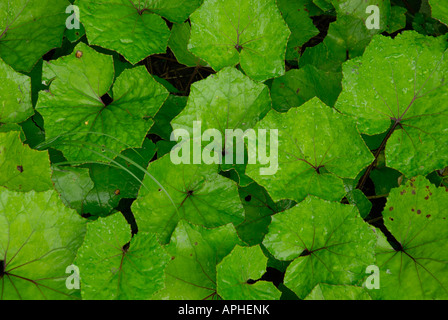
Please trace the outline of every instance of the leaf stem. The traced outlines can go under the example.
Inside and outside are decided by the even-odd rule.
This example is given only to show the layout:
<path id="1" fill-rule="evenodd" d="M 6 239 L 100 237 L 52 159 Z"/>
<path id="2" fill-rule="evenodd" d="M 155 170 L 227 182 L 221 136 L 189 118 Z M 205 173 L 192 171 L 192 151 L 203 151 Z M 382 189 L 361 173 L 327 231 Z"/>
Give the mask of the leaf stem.
<path id="1" fill-rule="evenodd" d="M 377 160 L 381 153 L 385 148 L 386 144 L 388 140 L 392 135 L 396 128 L 400 125 L 400 121 L 396 120 L 394 124 L 385 137 L 382 142 L 380 146 L 375 153 L 374 158 L 375 156 L 375 160 L 371 163 L 362 177 L 357 187 L 357 189 L 358 189 L 362 190 L 373 168 L 375 167 Z"/>

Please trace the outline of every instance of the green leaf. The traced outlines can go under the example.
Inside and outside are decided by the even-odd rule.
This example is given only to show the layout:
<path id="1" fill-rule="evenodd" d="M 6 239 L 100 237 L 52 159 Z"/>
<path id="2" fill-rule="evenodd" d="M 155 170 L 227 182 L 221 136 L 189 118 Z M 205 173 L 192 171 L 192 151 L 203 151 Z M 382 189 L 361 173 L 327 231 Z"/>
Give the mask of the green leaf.
<path id="1" fill-rule="evenodd" d="M 103 0 L 100 2 L 89 0 L 77 0 L 75 4 L 79 7 L 81 14 L 81 19 L 86 31 L 86 34 L 90 44 L 99 46 L 116 51 L 124 56 L 130 63 L 135 64 L 153 54 L 166 52 L 167 43 L 170 36 L 170 31 L 164 20 L 159 16 L 151 12 L 151 5 L 134 0 Z"/>
<path id="2" fill-rule="evenodd" d="M 217 174 L 218 165 L 210 165 L 182 164 L 176 165 L 172 163 L 170 156 L 167 155 L 149 164 L 148 171 L 153 177 L 146 175 L 143 183 L 145 187 L 141 187 L 138 199 L 132 204 L 132 211 L 135 215 L 139 230 L 157 233 L 160 237 L 161 243 L 167 243 L 179 220 L 183 219 L 189 222 L 207 227 L 216 227 L 231 223 L 238 224 L 244 220 L 244 211 L 240 201 L 236 184 L 232 181 Z"/>
<path id="3" fill-rule="evenodd" d="M 192 67 L 201 66 L 205 66 L 208 64 L 188 51 L 188 42 L 189 44 L 191 26 L 190 26 L 189 22 L 178 24 L 174 24 L 171 30 L 171 36 L 169 42 L 169 46 L 179 63 Z"/>
<path id="4" fill-rule="evenodd" d="M 376 195 L 385 195 L 389 193 L 392 188 L 398 187 L 398 179 L 402 176 L 401 173 L 391 168 L 384 167 L 382 168 L 375 168 L 370 174 L 370 178 L 374 184 L 375 190 Z"/>
<path id="5" fill-rule="evenodd" d="M 90 172 L 90 176 L 94 183 L 94 186 L 86 196 L 83 207 L 83 212 L 93 215 L 104 216 L 108 215 L 118 206 L 120 199 L 135 199 L 141 186 L 141 182 L 145 174 L 141 169 L 128 161 L 129 160 L 134 162 L 142 168 L 146 168 L 151 159 L 155 156 L 156 146 L 149 139 L 145 139 L 142 148 L 128 149 L 124 151 L 114 159 L 114 165 L 97 163 L 89 165 Z"/>
<path id="6" fill-rule="evenodd" d="M 201 226 L 192 225 L 181 219 L 172 235 L 169 244 L 164 247 L 171 257 L 166 270 L 166 275 L 165 288 L 158 292 L 154 299 L 187 300 L 195 300 L 218 299 L 216 288 L 216 265 L 226 256 L 231 252 L 235 245 L 241 243 L 237 235 L 234 227 L 230 224 L 212 229 L 208 229 Z"/>
<path id="7" fill-rule="evenodd" d="M 16 72 L 2 60 L 0 58 L 0 92 L 2 92 L 0 100 L 0 122 L 5 123 L 18 123 L 23 121 L 32 116 L 34 112 L 31 99 L 31 81 L 29 77 Z"/>
<path id="8" fill-rule="evenodd" d="M 71 275 L 66 273 L 66 268 L 72 264 L 78 248 L 84 239 L 85 229 L 85 221 L 73 210 L 65 207 L 55 191 L 19 193 L 0 188 L 0 259 L 4 268 L 0 277 L 1 287 L 1 298 L 7 300 L 16 300 L 47 299 L 51 300 L 73 298 L 74 290 L 69 290 L 66 286 L 66 279 Z"/>
<path id="9" fill-rule="evenodd" d="M 217 71 L 229 66 L 234 66 L 239 63 L 246 74 L 255 80 L 262 81 L 285 74 L 285 52 L 290 32 L 277 7 L 274 0 L 252 0 L 242 2 L 238 0 L 205 0 L 203 5 L 191 15 L 191 36 L 188 49 L 194 54 L 207 62 Z"/>
<path id="10" fill-rule="evenodd" d="M 31 149 L 20 141 L 20 132 L 16 131 L 11 132 L 0 133 L 0 165 L 2 173 L 0 176 L 0 185 L 14 191 L 18 191 L 27 192 L 32 190 L 39 191 L 45 191 L 53 188 L 51 177 L 51 173 L 50 162 L 48 152 L 42 152 Z"/>
<path id="11" fill-rule="evenodd" d="M 338 285 L 361 285 L 364 277 L 366 268 L 374 263 L 375 236 L 370 228 L 360 217 L 356 207 L 322 200 L 315 197 L 308 197 L 303 201 L 293 208 L 274 216 L 263 243 L 276 258 L 282 260 L 294 260 L 288 267 L 285 275 L 284 284 L 296 293 L 299 298 L 304 299 L 318 283 L 322 283 Z"/>
<path id="12" fill-rule="evenodd" d="M 52 180 L 54 181 L 54 185 L 65 205 L 78 211 L 78 213 L 82 213 L 85 199 L 94 186 L 94 184 L 90 177 L 88 169 L 76 167 L 62 167 L 53 167 L 53 173 Z"/>
<path id="13" fill-rule="evenodd" d="M 319 31 L 314 25 L 312 20 L 311 20 L 306 6 L 310 4 L 310 0 L 301 0 L 297 1 L 283 0 L 277 0 L 277 4 L 281 12 L 283 17 L 291 31 L 291 35 L 287 45 L 286 56 L 286 60 L 293 60 L 299 58 L 301 51 L 301 47 L 313 37 L 320 33 Z"/>
<path id="14" fill-rule="evenodd" d="M 46 53 L 52 49 L 60 46 L 62 42 L 67 16 L 65 11 L 70 2 L 63 0 L 7 0 L 0 3 L 0 57 L 8 64 L 12 66 L 15 70 L 29 72 L 41 57 Z"/>
<path id="15" fill-rule="evenodd" d="M 448 4 L 442 1 L 430 0 L 429 1 L 429 3 L 431 7 L 432 16 L 443 23 L 448 26 Z"/>
<path id="16" fill-rule="evenodd" d="M 170 140 L 170 137 L 173 130 L 170 123 L 185 107 L 187 103 L 187 97 L 180 96 L 170 95 L 158 112 L 154 118 L 154 124 L 150 131 L 150 133 L 156 134 L 160 137 L 166 140 Z"/>
<path id="17" fill-rule="evenodd" d="M 291 108 L 300 106 L 314 97 L 317 97 L 330 107 L 334 105 L 342 89 L 341 87 L 342 73 L 337 72 L 323 71 L 311 65 L 307 65 L 302 68 L 290 70 L 284 76 L 274 79 L 271 90 L 271 95 L 274 109 L 280 112 L 288 111 Z"/>
<path id="18" fill-rule="evenodd" d="M 261 243 L 265 235 L 268 231 L 268 227 L 271 222 L 271 216 L 279 211 L 276 204 L 270 198 L 265 189 L 253 182 L 246 187 L 239 187 L 239 195 L 245 211 L 245 220 L 237 226 L 237 231 L 241 239 L 250 245 L 256 245 Z"/>
<path id="19" fill-rule="evenodd" d="M 448 230 L 447 218 L 448 214 L 448 192 L 443 188 L 437 188 L 423 177 L 419 176 L 410 180 L 399 188 L 392 189 L 383 213 L 384 223 L 387 228 L 402 247 L 402 251 L 395 251 L 387 242 L 377 247 L 377 263 L 380 268 L 381 279 L 380 284 L 380 290 L 375 290 L 375 297 L 382 299 L 404 299 L 409 300 L 432 299 L 448 299 L 448 293 L 448 244 L 447 240 Z"/>
<path id="20" fill-rule="evenodd" d="M 372 42 L 361 59 L 349 61 L 344 64 L 343 90 L 336 104 L 337 109 L 354 117 L 357 121 L 359 130 L 363 133 L 371 135 L 388 131 L 393 133 L 386 145 L 386 166 L 399 170 L 409 178 L 419 174 L 427 174 L 437 169 L 443 168 L 448 162 L 448 137 L 446 133 L 448 120 L 448 108 L 444 102 L 448 96 L 448 89 L 445 81 L 448 70 L 448 63 L 445 58 L 446 39 L 442 37 L 436 38 L 423 36 L 413 32 L 404 32 L 393 39 L 378 35 Z"/>
<path id="21" fill-rule="evenodd" d="M 200 136 L 207 130 L 212 128 L 221 132 L 223 151 L 226 155 L 231 153 L 231 142 L 235 148 L 239 143 L 243 143 L 240 136 L 234 139 L 226 138 L 226 130 L 236 130 L 240 129 L 244 131 L 251 128 L 271 110 L 271 102 L 269 94 L 269 88 L 265 85 L 252 80 L 237 70 L 229 67 L 222 70 L 215 75 L 211 75 L 205 80 L 199 81 L 193 84 L 191 88 L 191 92 L 186 107 L 171 123 L 174 129 L 182 129 L 187 131 L 193 140 L 195 134 L 192 121 L 201 121 L 201 127 Z M 220 158 L 219 163 L 225 163 L 221 154 L 217 154 Z M 235 158 L 232 163 L 236 163 Z M 207 145 L 210 143 L 203 143 Z M 231 169 L 226 167 L 227 170 Z"/>
<path id="22" fill-rule="evenodd" d="M 354 179 L 360 171 L 373 161 L 373 157 L 360 136 L 352 120 L 324 104 L 317 98 L 314 98 L 299 108 L 290 109 L 287 113 L 279 113 L 273 110 L 261 121 L 257 125 L 254 129 L 278 130 L 278 144 L 270 142 L 270 137 L 267 138 L 267 150 L 274 150 L 278 147 L 278 171 L 271 175 L 262 175 L 260 169 L 265 166 L 259 163 L 247 165 L 246 174 L 252 178 L 259 184 L 264 186 L 274 201 L 286 199 L 301 201 L 308 195 L 314 195 L 329 200 L 340 201 L 346 192 L 343 183 L 343 178 Z M 248 146 L 255 146 L 253 142 Z"/>
<path id="23" fill-rule="evenodd" d="M 44 64 L 44 80 L 51 83 L 49 92 L 41 92 L 36 109 L 41 113 L 44 119 L 47 139 L 63 136 L 62 142 L 54 146 L 61 151 L 69 161 L 93 160 L 107 162 L 101 155 L 101 148 L 106 148 L 117 153 L 127 148 L 141 146 L 146 134 L 153 123 L 151 119 L 157 112 L 169 94 L 165 88 L 153 79 L 143 66 L 132 69 L 125 69 L 117 79 L 113 88 L 113 100 L 108 106 L 104 101 L 104 96 L 112 85 L 114 74 L 113 62 L 111 56 L 104 55 L 96 52 L 81 42 L 75 49 L 72 55 Z M 86 148 L 92 149 L 92 145 L 98 145 L 94 153 Z M 73 144 L 73 140 L 78 143 Z"/>
<path id="24" fill-rule="evenodd" d="M 266 270 L 267 260 L 259 246 L 249 247 L 244 247 L 237 245 L 228 256 L 225 257 L 217 267 L 217 292 L 224 300 L 278 300 L 282 293 L 270 282 L 265 281 L 261 279 Z"/>
<path id="25" fill-rule="evenodd" d="M 366 218 L 369 214 L 372 208 L 372 204 L 361 190 L 357 189 L 356 189 L 349 192 L 348 192 L 346 196 L 349 201 L 349 203 L 355 205 L 360 213 L 361 218 Z"/>
<path id="26" fill-rule="evenodd" d="M 306 300 L 332 300 L 330 301 L 339 300 L 372 300 L 365 288 L 360 287 L 341 285 L 330 285 L 322 283 L 317 285 L 305 299 Z"/>
<path id="27" fill-rule="evenodd" d="M 386 30 L 389 24 L 390 12 L 390 5 L 389 0 L 369 0 L 363 1 L 341 0 L 331 0 L 337 12 L 337 20 L 330 25 L 327 35 L 323 42 L 313 47 L 307 48 L 299 61 L 301 67 L 306 65 L 311 64 L 322 70 L 339 72 L 341 69 L 341 64 L 345 61 L 362 55 L 366 47 L 369 43 L 374 35 L 378 34 Z M 366 12 L 367 6 L 374 5 L 378 7 L 379 11 L 379 28 L 368 29 L 366 25 L 367 19 L 371 14 Z"/>
<path id="28" fill-rule="evenodd" d="M 72 43 L 74 43 L 78 41 L 84 36 L 85 36 L 85 29 L 83 25 L 81 23 L 80 25 L 80 29 L 72 28 L 74 29 L 66 29 L 65 32 L 65 37 Z"/>
<path id="29" fill-rule="evenodd" d="M 405 28 L 406 26 L 406 17 L 407 9 L 399 6 L 393 6 L 392 5 L 390 14 L 391 14 L 387 31 L 390 35 L 391 34 Z"/>
<path id="30" fill-rule="evenodd" d="M 166 265 L 169 259 L 167 253 L 159 244 L 154 234 L 140 232 L 132 237 L 130 227 L 120 213 L 104 218 L 88 223 L 85 242 L 79 250 L 75 263 L 79 266 L 80 272 L 83 299 L 92 300 L 118 299 L 123 300 L 143 300 L 151 298 L 154 293 L 163 287 Z"/>
<path id="31" fill-rule="evenodd" d="M 156 13 L 164 17 L 173 22 L 181 23 L 188 19 L 191 13 L 192 13 L 202 4 L 203 0 L 150 0 L 141 5 L 145 6 L 142 8 L 148 8 L 149 11 Z"/>

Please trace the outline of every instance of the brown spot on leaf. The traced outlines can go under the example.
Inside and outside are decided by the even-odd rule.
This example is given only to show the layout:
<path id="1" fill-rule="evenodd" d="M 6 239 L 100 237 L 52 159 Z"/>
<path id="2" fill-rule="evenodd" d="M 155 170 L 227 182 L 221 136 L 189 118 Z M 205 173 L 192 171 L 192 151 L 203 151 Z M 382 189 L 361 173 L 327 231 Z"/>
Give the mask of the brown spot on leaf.
<path id="1" fill-rule="evenodd" d="M 115 196 L 116 195 L 119 195 L 120 194 L 120 190 L 118 189 L 114 191 Z"/>
<path id="2" fill-rule="evenodd" d="M 412 190 L 412 194 L 415 195 L 416 194 L 415 190 Z"/>
<path id="3" fill-rule="evenodd" d="M 425 218 L 430 218 L 432 216 L 429 214 L 425 216 L 427 217 Z"/>
<path id="4" fill-rule="evenodd" d="M 18 167 L 17 165 L 17 169 L 21 174 L 23 171 L 23 166 L 19 165 Z"/>
<path id="5" fill-rule="evenodd" d="M 392 217 L 388 218 L 392 221 L 394 221 L 394 219 Z"/>
<path id="6" fill-rule="evenodd" d="M 390 207 L 389 210 L 391 211 L 395 208 L 392 207 Z"/>
<path id="7" fill-rule="evenodd" d="M 429 195 L 428 195 L 423 199 L 428 200 L 429 199 Z"/>
<path id="8" fill-rule="evenodd" d="M 417 210 L 417 214 L 421 214 L 421 210 Z"/>
<path id="9" fill-rule="evenodd" d="M 78 59 L 82 57 L 83 56 L 83 52 L 79 50 L 78 50 L 75 55 L 76 55 L 76 59 L 77 57 Z"/>

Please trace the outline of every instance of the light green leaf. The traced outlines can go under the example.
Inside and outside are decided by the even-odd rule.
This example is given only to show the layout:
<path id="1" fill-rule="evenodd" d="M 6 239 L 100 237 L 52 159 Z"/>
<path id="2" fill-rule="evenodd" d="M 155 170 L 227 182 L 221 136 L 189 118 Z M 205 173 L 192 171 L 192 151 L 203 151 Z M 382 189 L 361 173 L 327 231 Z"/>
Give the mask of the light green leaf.
<path id="1" fill-rule="evenodd" d="M 431 7 L 432 17 L 440 21 L 446 25 L 448 25 L 448 5 L 447 3 L 443 1 L 429 0 L 429 3 Z"/>
<path id="2" fill-rule="evenodd" d="M 425 299 L 448 299 L 448 244 L 447 240 L 448 230 L 448 193 L 444 187 L 437 188 L 423 177 L 419 176 L 410 180 L 404 185 L 398 188 L 392 189 L 383 213 L 384 223 L 401 247 L 401 251 L 397 251 L 385 242 L 377 248 L 377 263 L 380 269 L 380 290 L 375 290 L 375 297 L 382 299 L 416 300 Z"/>
<path id="3" fill-rule="evenodd" d="M 161 243 L 167 243 L 179 220 L 183 219 L 189 222 L 207 227 L 216 227 L 231 223 L 238 224 L 244 220 L 244 211 L 240 201 L 236 184 L 228 179 L 218 175 L 218 165 L 177 164 L 173 164 L 168 154 L 162 158 L 149 164 L 148 171 L 153 177 L 146 175 L 143 182 L 146 187 L 141 187 L 138 199 L 132 204 L 132 211 L 135 215 L 139 230 L 157 233 L 160 237 Z"/>
<path id="4" fill-rule="evenodd" d="M 324 104 L 318 98 L 314 98 L 299 108 L 290 109 L 287 113 L 279 113 L 273 110 L 261 121 L 257 125 L 254 129 L 278 130 L 278 144 L 269 142 L 271 137 L 267 136 L 266 150 L 274 150 L 278 147 L 278 171 L 270 175 L 262 175 L 260 169 L 266 166 L 259 163 L 247 165 L 246 174 L 252 178 L 259 184 L 264 186 L 274 201 L 286 199 L 301 201 L 308 195 L 314 195 L 330 200 L 340 201 L 346 192 L 343 183 L 343 178 L 354 179 L 360 171 L 373 161 L 373 157 L 363 141 L 351 119 L 339 113 Z M 255 146 L 253 142 L 248 146 Z"/>
<path id="5" fill-rule="evenodd" d="M 404 32 L 393 39 L 379 35 L 374 38 L 362 58 L 344 63 L 343 90 L 336 104 L 337 109 L 354 117 L 357 121 L 359 130 L 363 133 L 371 135 L 388 131 L 393 132 L 386 146 L 386 166 L 399 170 L 409 178 L 419 174 L 427 174 L 448 164 L 448 108 L 444 102 L 448 96 L 448 90 L 445 79 L 448 73 L 448 62 L 445 55 L 447 45 L 444 37 L 435 38 L 423 36 L 413 32 Z"/>
<path id="6" fill-rule="evenodd" d="M 65 27 L 65 23 L 68 16 L 65 12 L 66 8 L 70 3 L 65 0 L 4 0 L 0 2 L 0 57 L 8 64 L 12 66 L 15 70 L 29 72 L 41 57 L 50 50 L 61 45 Z"/>
<path id="7" fill-rule="evenodd" d="M 164 249 L 160 246 L 154 234 L 140 232 L 132 237 L 130 227 L 120 213 L 105 218 L 101 218 L 88 224 L 85 242 L 79 250 L 75 263 L 79 266 L 81 279 L 82 295 L 83 299 L 92 300 L 116 299 L 121 300 L 143 300 L 151 298 L 156 291 L 162 288 L 165 276 L 164 271 L 168 260 L 168 256 Z"/>
<path id="8" fill-rule="evenodd" d="M 38 191 L 45 191 L 53 188 L 51 177 L 51 172 L 49 156 L 47 151 L 36 151 L 23 144 L 20 139 L 20 132 L 16 131 L 0 133 L 0 166 L 1 170 L 0 181 L 0 185 L 12 190 L 26 192 L 33 190 Z"/>
<path id="9" fill-rule="evenodd" d="M 34 112 L 31 99 L 31 80 L 29 77 L 16 72 L 0 58 L 0 92 L 2 92 L 0 99 L 0 123 L 18 123 L 23 121 L 32 116 Z"/>
<path id="10" fill-rule="evenodd" d="M 0 278 L 1 298 L 6 300 L 59 299 L 75 298 L 74 294 L 75 290 L 69 290 L 66 286 L 66 279 L 71 275 L 65 271 L 73 262 L 78 248 L 84 239 L 85 229 L 85 222 L 74 210 L 64 207 L 56 191 L 17 193 L 0 187 L 0 256 L 2 271 Z"/>
<path id="11" fill-rule="evenodd" d="M 266 270 L 267 260 L 259 246 L 249 247 L 244 247 L 237 245 L 229 255 L 225 257 L 217 267 L 217 292 L 224 300 L 278 300 L 282 293 L 270 282 L 265 281 L 261 279 Z"/>
<path id="12" fill-rule="evenodd" d="M 172 235 L 169 243 L 165 247 L 171 258 L 166 270 L 166 275 L 165 288 L 158 292 L 154 299 L 187 300 L 215 300 L 219 298 L 216 291 L 216 265 L 227 255 L 231 252 L 235 245 L 241 243 L 237 235 L 234 227 L 230 224 L 212 229 L 208 229 L 201 226 L 192 225 L 181 219 Z"/>
<path id="13" fill-rule="evenodd" d="M 124 56 L 130 63 L 135 64 L 153 54 L 166 52 L 167 43 L 170 36 L 170 31 L 164 20 L 159 16 L 151 12 L 152 4 L 135 0 L 103 0 L 100 2 L 89 0 L 78 0 L 74 3 L 79 7 L 81 14 L 81 20 L 85 28 L 87 37 L 91 45 L 96 45 L 116 51 Z"/>
<path id="14" fill-rule="evenodd" d="M 337 285 L 341 284 L 350 285 L 361 285 L 364 278 L 366 268 L 374 262 L 375 237 L 371 229 L 360 217 L 356 207 L 322 200 L 315 197 L 308 197 L 303 201 L 293 208 L 274 216 L 267 235 L 263 242 L 266 247 L 278 260 L 295 260 L 288 266 L 285 276 L 284 284 L 296 293 L 299 298 L 304 299 L 318 283 L 324 283 Z"/>
<path id="15" fill-rule="evenodd" d="M 269 88 L 265 85 L 252 80 L 237 70 L 229 67 L 222 70 L 215 75 L 211 75 L 205 80 L 194 83 L 185 109 L 171 122 L 173 129 L 182 129 L 187 131 L 191 139 L 195 139 L 194 121 L 199 121 L 201 138 L 206 130 L 211 129 L 218 130 L 223 138 L 221 142 L 223 150 L 216 155 L 209 149 L 203 151 L 210 150 L 211 157 L 215 156 L 220 157 L 218 163 L 223 164 L 223 171 L 230 170 L 237 162 L 235 149 L 244 143 L 242 135 L 237 135 L 233 140 L 229 135 L 226 139 L 226 130 L 242 130 L 242 133 L 251 128 L 271 110 L 271 100 L 269 94 Z M 233 155 L 233 160 L 230 165 L 225 158 L 229 155 Z M 188 140 L 182 143 L 194 143 L 198 140 Z M 204 147 L 209 146 L 210 142 L 203 141 Z M 195 151 L 192 157 L 197 156 Z"/>
<path id="16" fill-rule="evenodd" d="M 44 64 L 44 80 L 51 83 L 49 92 L 40 92 L 38 104 L 36 108 L 44 118 L 47 140 L 60 136 L 62 141 L 53 146 L 62 151 L 67 160 L 72 161 L 94 160 L 108 162 L 101 156 L 102 148 L 108 149 L 116 153 L 131 147 L 140 147 L 146 135 L 153 123 L 151 119 L 157 112 L 168 96 L 168 92 L 162 85 L 155 81 L 143 66 L 132 69 L 125 69 L 117 79 L 113 88 L 113 100 L 109 105 L 104 102 L 104 96 L 112 85 L 114 74 L 113 62 L 111 56 L 98 53 L 81 42 L 75 49 L 72 55 Z M 95 153 L 85 148 L 93 149 Z M 111 153 L 105 153 L 110 157 Z"/>
<path id="17" fill-rule="evenodd" d="M 207 62 L 217 71 L 229 66 L 234 66 L 239 63 L 246 74 L 255 80 L 262 81 L 285 74 L 285 67 L 284 63 L 286 47 L 290 32 L 278 9 L 274 0 L 250 0 L 246 1 L 234 0 L 205 0 L 203 5 L 191 15 L 191 37 L 188 49 L 194 54 Z"/>

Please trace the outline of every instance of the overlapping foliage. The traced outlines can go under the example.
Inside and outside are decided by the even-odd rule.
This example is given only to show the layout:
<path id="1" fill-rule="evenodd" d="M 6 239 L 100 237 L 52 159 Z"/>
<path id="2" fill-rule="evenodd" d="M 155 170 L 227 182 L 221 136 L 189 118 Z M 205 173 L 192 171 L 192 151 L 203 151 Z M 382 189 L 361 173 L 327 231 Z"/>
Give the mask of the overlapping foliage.
<path id="1" fill-rule="evenodd" d="M 448 66 L 447 62 L 448 6 L 442 1 L 410 1 L 405 5 L 393 0 L 193 0 L 104 0 L 100 2 L 88 0 L 3 0 L 0 7 L 0 299 L 306 299 L 448 299 L 448 177 Z M 267 150 L 278 147 L 278 170 L 271 175 L 260 174 L 261 164 L 247 162 L 247 155 L 264 141 L 246 141 L 244 164 L 174 164 L 169 154 L 176 142 L 170 141 L 175 128 L 194 136 L 194 120 L 202 123 L 200 134 L 214 128 L 224 136 L 227 129 L 267 130 Z M 66 11 L 70 3 L 79 7 L 81 29 L 66 29 Z M 379 29 L 366 28 L 370 5 L 379 9 Z M 379 287 L 366 286 L 372 265 L 378 268 Z M 218 158 L 235 151 L 225 137 Z M 278 143 L 269 139 L 271 130 L 277 130 Z"/>

